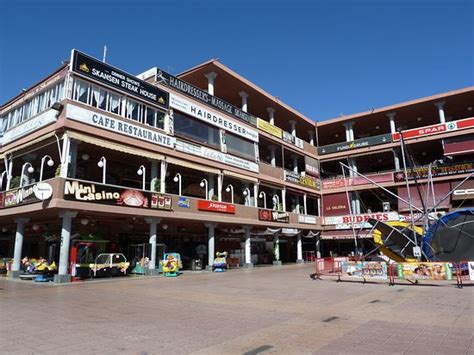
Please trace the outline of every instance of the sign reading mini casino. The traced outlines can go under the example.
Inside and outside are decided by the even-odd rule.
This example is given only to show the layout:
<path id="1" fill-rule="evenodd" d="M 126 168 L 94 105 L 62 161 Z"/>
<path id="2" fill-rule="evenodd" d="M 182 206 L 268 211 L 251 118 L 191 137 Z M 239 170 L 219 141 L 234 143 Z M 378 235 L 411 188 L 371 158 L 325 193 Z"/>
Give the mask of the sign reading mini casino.
<path id="1" fill-rule="evenodd" d="M 205 211 L 216 212 L 230 214 L 235 214 L 235 205 L 233 204 L 224 203 L 215 201 L 203 200 L 198 200 L 198 210 Z"/>
<path id="2" fill-rule="evenodd" d="M 230 104 L 223 100 L 211 95 L 207 92 L 169 74 L 159 69 L 156 75 L 157 83 L 171 87 L 189 96 L 228 114 L 253 125 L 257 125 L 257 121 L 256 117 Z"/>
<path id="3" fill-rule="evenodd" d="M 267 209 L 259 209 L 258 212 L 259 220 L 272 222 L 276 222 L 289 223 L 289 213 L 287 212 L 276 211 Z"/>
<path id="4" fill-rule="evenodd" d="M 168 109 L 169 105 L 169 98 L 168 93 L 119 69 L 99 61 L 76 50 L 72 50 L 72 71 L 123 91 L 130 95 L 163 107 Z"/>

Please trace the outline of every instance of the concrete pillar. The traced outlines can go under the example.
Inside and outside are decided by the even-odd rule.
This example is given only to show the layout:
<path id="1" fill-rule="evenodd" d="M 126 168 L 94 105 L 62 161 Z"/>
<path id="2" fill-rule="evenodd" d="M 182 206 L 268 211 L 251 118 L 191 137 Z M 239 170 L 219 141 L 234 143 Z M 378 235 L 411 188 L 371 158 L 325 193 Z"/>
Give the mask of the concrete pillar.
<path id="1" fill-rule="evenodd" d="M 161 181 L 158 175 L 158 161 L 154 159 L 150 159 L 151 166 L 150 173 L 150 191 L 159 192 L 161 192 L 158 190 L 161 190 Z M 156 188 L 157 182 L 158 181 L 160 181 L 160 189 L 158 189 Z"/>
<path id="2" fill-rule="evenodd" d="M 206 266 L 206 270 L 212 271 L 212 267 L 215 256 L 215 229 L 217 225 L 213 223 L 206 223 L 205 225 L 208 230 L 208 265 Z"/>
<path id="3" fill-rule="evenodd" d="M 293 155 L 291 156 L 293 163 L 293 172 L 295 173 L 299 173 L 298 168 L 298 157 L 297 155 Z"/>
<path id="4" fill-rule="evenodd" d="M 281 260 L 280 259 L 280 245 L 279 236 L 275 236 L 274 239 L 274 258 L 273 265 L 276 266 L 281 266 L 282 264 Z"/>
<path id="5" fill-rule="evenodd" d="M 445 117 L 444 109 L 445 101 L 439 101 L 441 102 L 437 102 L 434 104 L 438 109 L 439 119 L 442 124 L 446 122 Z"/>
<path id="6" fill-rule="evenodd" d="M 223 179 L 224 177 L 222 173 L 221 173 L 217 175 L 218 190 L 217 188 L 218 193 L 217 194 L 219 203 L 220 202 L 222 202 L 222 197 Z"/>
<path id="7" fill-rule="evenodd" d="M 15 240 L 14 252 L 13 259 L 12 269 L 10 273 L 10 278 L 18 278 L 20 274 L 20 267 L 22 256 L 22 248 L 24 237 L 24 230 L 25 224 L 29 222 L 29 218 L 19 218 L 14 221 L 17 225 Z"/>
<path id="8" fill-rule="evenodd" d="M 66 211 L 58 213 L 62 219 L 61 242 L 59 264 L 58 274 L 54 276 L 54 283 L 61 283 L 70 282 L 71 277 L 68 273 L 68 266 L 70 247 L 71 226 L 72 222 L 72 218 L 74 218 L 77 216 L 77 212 L 73 211 Z"/>
<path id="9" fill-rule="evenodd" d="M 258 208 L 258 183 L 254 183 L 253 186 L 254 193 L 253 197 L 254 207 Z"/>
<path id="10" fill-rule="evenodd" d="M 269 107 L 266 109 L 269 115 L 268 117 L 269 119 L 269 123 L 272 125 L 274 125 L 274 119 L 275 119 L 274 115 L 276 111 L 273 107 Z"/>
<path id="11" fill-rule="evenodd" d="M 149 263 L 148 266 L 148 270 L 145 271 L 147 275 L 156 275 L 159 273 L 156 267 L 157 263 L 156 247 L 157 235 L 157 226 L 161 220 L 160 218 L 149 217 L 144 219 L 149 225 L 149 242 L 151 250 Z"/>
<path id="12" fill-rule="evenodd" d="M 249 226 L 243 226 L 245 233 L 245 246 L 244 250 L 245 256 L 245 260 L 244 267 L 248 268 L 252 268 L 253 267 L 253 263 L 251 261 L 251 244 L 250 231 L 251 227 Z"/>
<path id="13" fill-rule="evenodd" d="M 285 213 L 287 211 L 286 206 L 286 190 L 285 186 L 282 190 L 282 208 Z"/>
<path id="14" fill-rule="evenodd" d="M 60 177 L 65 178 L 67 178 L 68 173 L 69 157 L 70 144 L 70 140 L 66 133 L 63 134 L 63 140 L 62 138 L 63 143 L 61 153 L 61 160 Z"/>
<path id="15" fill-rule="evenodd" d="M 162 160 L 160 166 L 160 193 L 165 193 L 166 191 L 166 176 L 168 163 L 166 161 Z"/>
<path id="16" fill-rule="evenodd" d="M 210 95 L 214 95 L 214 82 L 217 75 L 215 72 L 210 72 L 204 75 L 208 80 L 208 92 Z"/>
<path id="17" fill-rule="evenodd" d="M 239 92 L 239 94 L 242 100 L 242 111 L 247 112 L 248 112 L 248 105 L 247 101 L 249 94 L 243 91 Z"/>
<path id="18" fill-rule="evenodd" d="M 74 178 L 76 177 L 77 159 L 77 154 L 78 142 L 74 140 L 70 140 L 69 157 L 69 170 L 70 172 L 69 177 Z"/>
<path id="19" fill-rule="evenodd" d="M 13 161 L 14 160 L 10 159 L 8 166 L 7 181 L 5 191 L 9 190 L 12 178 Z"/>
<path id="20" fill-rule="evenodd" d="M 396 125 L 395 120 L 396 112 L 391 112 L 386 114 L 390 121 L 390 130 L 392 134 L 396 133 Z"/>
<path id="21" fill-rule="evenodd" d="M 296 262 L 299 263 L 304 263 L 302 252 L 302 237 L 300 233 L 297 237 L 297 258 Z"/>
<path id="22" fill-rule="evenodd" d="M 208 174 L 207 178 L 208 182 L 208 199 L 211 200 L 212 200 L 212 198 L 215 193 L 215 187 L 214 174 Z"/>
<path id="23" fill-rule="evenodd" d="M 315 237 L 316 241 L 316 256 L 317 258 L 321 258 L 321 238 L 320 236 L 321 232 L 319 232 L 319 234 Z"/>
<path id="24" fill-rule="evenodd" d="M 290 125 L 291 132 L 290 132 L 292 136 L 296 137 L 296 122 L 295 120 L 291 120 L 289 121 Z"/>
<path id="25" fill-rule="evenodd" d="M 398 154 L 396 150 L 394 148 L 393 152 L 394 156 L 394 161 L 395 169 L 396 171 L 400 170 L 400 157 L 399 159 Z"/>
<path id="26" fill-rule="evenodd" d="M 308 130 L 309 141 L 310 145 L 314 146 L 315 144 L 315 132 L 311 130 L 309 132 Z"/>
<path id="27" fill-rule="evenodd" d="M 295 198 L 295 212 L 296 214 L 300 214 L 300 197 L 298 194 Z"/>
<path id="28" fill-rule="evenodd" d="M 318 216 L 321 216 L 321 198 L 317 198 L 317 210 Z"/>
<path id="29" fill-rule="evenodd" d="M 304 213 L 305 215 L 309 214 L 307 212 L 307 195 L 305 192 L 303 195 L 303 201 Z"/>
<path id="30" fill-rule="evenodd" d="M 272 167 L 276 167 L 276 146 L 271 145 L 270 147 L 269 145 L 270 157 L 270 163 Z"/>

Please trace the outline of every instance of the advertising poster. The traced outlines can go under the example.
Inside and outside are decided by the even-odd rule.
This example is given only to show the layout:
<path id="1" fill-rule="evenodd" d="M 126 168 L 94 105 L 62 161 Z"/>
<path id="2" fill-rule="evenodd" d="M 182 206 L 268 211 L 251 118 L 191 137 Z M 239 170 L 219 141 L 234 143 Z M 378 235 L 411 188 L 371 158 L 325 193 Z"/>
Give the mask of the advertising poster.
<path id="1" fill-rule="evenodd" d="M 470 280 L 474 280 L 474 262 L 468 262 L 469 276 Z"/>
<path id="2" fill-rule="evenodd" d="M 412 263 L 402 263 L 398 264 L 398 278 L 402 279 L 413 280 L 452 280 L 452 271 L 449 263 L 435 262 L 416 262 Z"/>
<path id="3" fill-rule="evenodd" d="M 341 263 L 341 270 L 343 276 L 355 277 L 369 279 L 367 278 L 380 279 L 387 279 L 387 264 L 384 262 L 362 262 L 346 261 Z"/>

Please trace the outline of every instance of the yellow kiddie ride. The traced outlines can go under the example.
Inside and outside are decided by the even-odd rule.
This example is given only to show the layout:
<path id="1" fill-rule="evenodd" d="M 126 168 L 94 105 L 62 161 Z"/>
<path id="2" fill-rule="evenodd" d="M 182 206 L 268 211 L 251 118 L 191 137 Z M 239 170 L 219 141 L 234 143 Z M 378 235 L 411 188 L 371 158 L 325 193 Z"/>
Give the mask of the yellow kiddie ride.
<path id="1" fill-rule="evenodd" d="M 165 253 L 164 256 L 164 260 L 161 261 L 162 266 L 163 274 L 166 277 L 175 277 L 179 275 L 179 270 L 182 266 L 180 254 L 176 253 Z"/>

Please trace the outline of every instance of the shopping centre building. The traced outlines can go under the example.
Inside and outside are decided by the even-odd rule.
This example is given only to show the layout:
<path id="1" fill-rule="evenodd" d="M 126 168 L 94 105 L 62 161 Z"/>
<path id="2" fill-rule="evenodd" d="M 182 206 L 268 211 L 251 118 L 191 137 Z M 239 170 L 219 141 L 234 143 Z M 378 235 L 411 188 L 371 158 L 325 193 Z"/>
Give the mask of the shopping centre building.
<path id="1" fill-rule="evenodd" d="M 197 259 L 210 266 L 216 251 L 228 251 L 230 265 L 248 267 L 255 265 L 300 262 L 312 255 L 346 254 L 354 251 L 353 219 L 362 230 L 367 216 L 385 220 L 404 220 L 409 209 L 383 188 L 401 196 L 409 195 L 406 180 L 414 187 L 414 178 L 405 179 L 400 148 L 400 129 L 414 162 L 417 180 L 422 186 L 430 181 L 437 213 L 474 205 L 474 184 L 469 180 L 446 199 L 445 194 L 473 170 L 474 152 L 474 88 L 467 88 L 388 107 L 316 123 L 295 110 L 216 60 L 211 60 L 174 76 L 155 67 L 136 76 L 74 50 L 70 60 L 49 76 L 0 107 L 0 156 L 2 160 L 0 187 L 0 257 L 14 257 L 11 276 L 17 276 L 22 256 L 44 257 L 59 264 L 57 281 L 68 281 L 71 270 L 71 250 L 86 242 L 101 251 L 123 253 L 130 259 L 145 253 L 150 257 L 149 273 L 153 273 L 164 251 L 181 253 L 185 268 L 192 268 Z M 371 248 L 369 232 L 359 236 L 363 248 Z"/>

